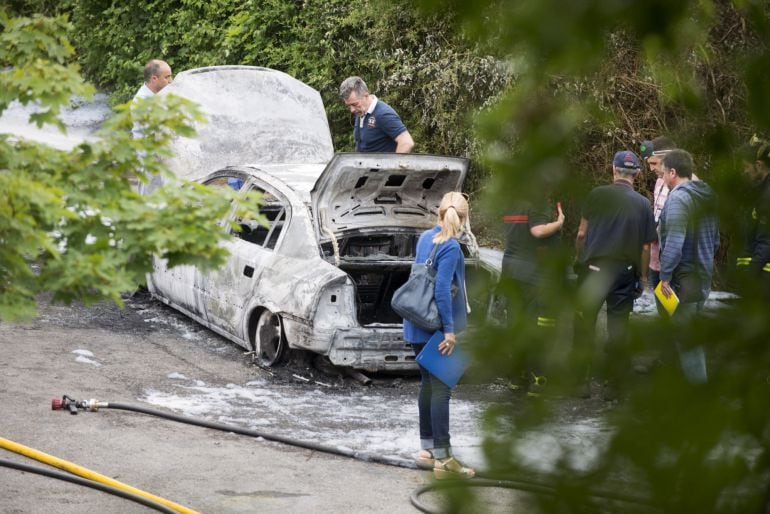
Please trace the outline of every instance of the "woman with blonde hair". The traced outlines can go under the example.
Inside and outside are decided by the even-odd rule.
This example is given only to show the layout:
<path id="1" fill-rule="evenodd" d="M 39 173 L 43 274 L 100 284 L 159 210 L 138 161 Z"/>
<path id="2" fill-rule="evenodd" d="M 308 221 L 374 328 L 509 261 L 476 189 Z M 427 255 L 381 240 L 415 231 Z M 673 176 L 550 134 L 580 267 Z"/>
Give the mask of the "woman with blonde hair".
<path id="1" fill-rule="evenodd" d="M 467 309 L 464 258 L 460 245 L 456 238 L 461 234 L 468 219 L 469 206 L 465 198 L 460 192 L 449 192 L 443 197 L 439 207 L 438 225 L 424 232 L 418 240 L 415 257 L 416 263 L 425 263 L 435 247 L 438 248 L 432 265 L 436 268 L 434 296 L 442 322 L 443 341 L 438 346 L 442 354 L 450 355 L 456 344 L 456 334 L 464 329 L 467 323 Z M 471 478 L 476 473 L 473 469 L 463 466 L 452 456 L 449 429 L 449 403 L 451 389 L 420 365 L 421 383 L 418 402 L 421 448 L 419 458 L 422 463 L 433 464 L 435 477 L 439 479 L 457 477 Z M 422 329 L 404 319 L 404 340 L 411 344 L 417 356 L 434 333 Z"/>

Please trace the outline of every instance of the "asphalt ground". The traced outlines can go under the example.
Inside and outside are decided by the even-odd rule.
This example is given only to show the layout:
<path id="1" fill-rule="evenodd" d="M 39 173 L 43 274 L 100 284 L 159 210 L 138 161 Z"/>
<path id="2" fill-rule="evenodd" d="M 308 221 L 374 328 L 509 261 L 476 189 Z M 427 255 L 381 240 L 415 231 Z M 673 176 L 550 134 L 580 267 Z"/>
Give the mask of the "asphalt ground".
<path id="1" fill-rule="evenodd" d="M 193 345 L 178 331 L 151 330 L 132 320 L 133 312 L 108 306 L 88 309 L 44 306 L 41 317 L 26 325 L 0 324 L 0 385 L 4 411 L 0 416 L 0 436 L 71 462 L 203 513 L 369 512 L 373 513 L 416 512 L 409 502 L 410 492 L 432 479 L 428 472 L 363 462 L 258 439 L 181 424 L 140 414 L 107 409 L 75 415 L 51 409 L 51 400 L 66 394 L 81 399 L 92 398 L 133 404 L 147 387 L 162 386 L 169 373 L 181 373 L 208 379 L 246 383 L 260 373 L 233 345 L 222 344 L 226 351 L 212 352 L 210 345 Z M 0 511 L 4 513 L 151 513 L 148 508 L 102 492 L 45 477 L 0 467 Z M 43 467 L 47 465 L 3 449 L 0 458 Z M 99 355 L 98 364 L 90 364 L 74 351 L 87 347 Z"/>

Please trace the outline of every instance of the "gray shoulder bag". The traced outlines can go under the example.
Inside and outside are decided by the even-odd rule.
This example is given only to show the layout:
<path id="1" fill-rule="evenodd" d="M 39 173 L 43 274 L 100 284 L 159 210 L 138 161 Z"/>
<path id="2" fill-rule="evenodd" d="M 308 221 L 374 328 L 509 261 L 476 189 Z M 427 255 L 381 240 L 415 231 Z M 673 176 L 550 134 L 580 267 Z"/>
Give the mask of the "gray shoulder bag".
<path id="1" fill-rule="evenodd" d="M 437 331 L 443 326 L 435 300 L 434 294 L 436 269 L 433 265 L 438 248 L 438 244 L 434 244 L 432 251 L 425 263 L 413 263 L 409 278 L 406 283 L 396 290 L 391 301 L 391 305 L 394 311 L 404 319 L 409 321 L 419 328 L 428 331 Z"/>

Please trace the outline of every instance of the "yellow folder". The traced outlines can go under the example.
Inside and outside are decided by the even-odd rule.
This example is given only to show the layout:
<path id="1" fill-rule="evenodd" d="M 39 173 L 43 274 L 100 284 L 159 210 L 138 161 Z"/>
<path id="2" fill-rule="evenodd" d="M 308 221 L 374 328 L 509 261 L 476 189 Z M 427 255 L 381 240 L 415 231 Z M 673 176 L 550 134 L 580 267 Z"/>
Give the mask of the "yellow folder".
<path id="1" fill-rule="evenodd" d="M 656 287 L 654 291 L 655 296 L 660 302 L 669 315 L 671 316 L 679 305 L 680 301 L 676 293 L 672 291 L 672 295 L 667 298 L 663 295 L 661 288 L 663 282 L 659 282 Z"/>

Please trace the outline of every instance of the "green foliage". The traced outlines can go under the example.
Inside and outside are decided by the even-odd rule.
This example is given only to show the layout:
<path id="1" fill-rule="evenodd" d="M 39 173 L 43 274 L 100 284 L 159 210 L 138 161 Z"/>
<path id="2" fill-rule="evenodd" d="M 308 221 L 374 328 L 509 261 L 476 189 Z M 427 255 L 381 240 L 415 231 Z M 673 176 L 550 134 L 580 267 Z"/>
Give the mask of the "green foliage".
<path id="1" fill-rule="evenodd" d="M 64 126 L 57 118 L 62 105 L 67 105 L 71 95 L 90 96 L 93 92 L 93 88 L 84 83 L 78 72 L 77 64 L 68 64 L 74 53 L 74 49 L 64 35 L 69 25 L 63 17 L 53 19 L 37 16 L 33 18 L 7 18 L 0 10 L 0 22 L 3 26 L 3 31 L 0 35 L 0 64 L 14 68 L 4 70 L 0 75 L 0 112 L 4 111 L 12 101 L 17 100 L 24 105 L 34 101 L 40 105 L 41 109 L 30 117 L 39 127 L 46 123 L 57 125 L 63 130 Z"/>
<path id="2" fill-rule="evenodd" d="M 169 95 L 117 107 L 117 114 L 105 123 L 94 142 L 85 142 L 68 152 L 55 150 L 45 145 L 13 140 L 6 135 L 0 136 L 0 319 L 14 319 L 34 314 L 36 293 L 52 292 L 54 300 L 68 302 L 75 300 L 92 301 L 111 299 L 120 303 L 120 293 L 133 290 L 152 269 L 152 254 L 167 259 L 170 266 L 186 263 L 212 266 L 223 262 L 225 251 L 218 243 L 225 234 L 217 223 L 231 208 L 234 193 L 216 193 L 197 185 L 170 184 L 146 196 L 138 196 L 131 183 L 146 179 L 145 173 L 171 178 L 162 160 L 169 155 L 168 143 L 176 135 L 193 135 L 193 123 L 202 119 L 198 109 L 188 101 Z M 46 123 L 62 126 L 55 116 L 73 95 L 88 95 L 93 88 L 83 82 L 74 64 L 66 64 L 73 52 L 64 34 L 69 25 L 62 19 L 34 18 L 4 19 L 0 60 L 7 67 L 0 72 L 0 113 L 14 100 L 39 103 L 41 111 L 30 116 L 39 125 Z M 145 137 L 133 140 L 130 129 L 136 122 L 144 126 Z M 256 206 L 257 196 L 240 198 L 244 205 Z"/>
<path id="3" fill-rule="evenodd" d="M 65 14 L 71 12 L 75 4 L 75 0 L 7 0 L 4 3 L 4 8 L 8 16 L 17 17 L 29 17 L 35 15 L 53 17 Z"/>

